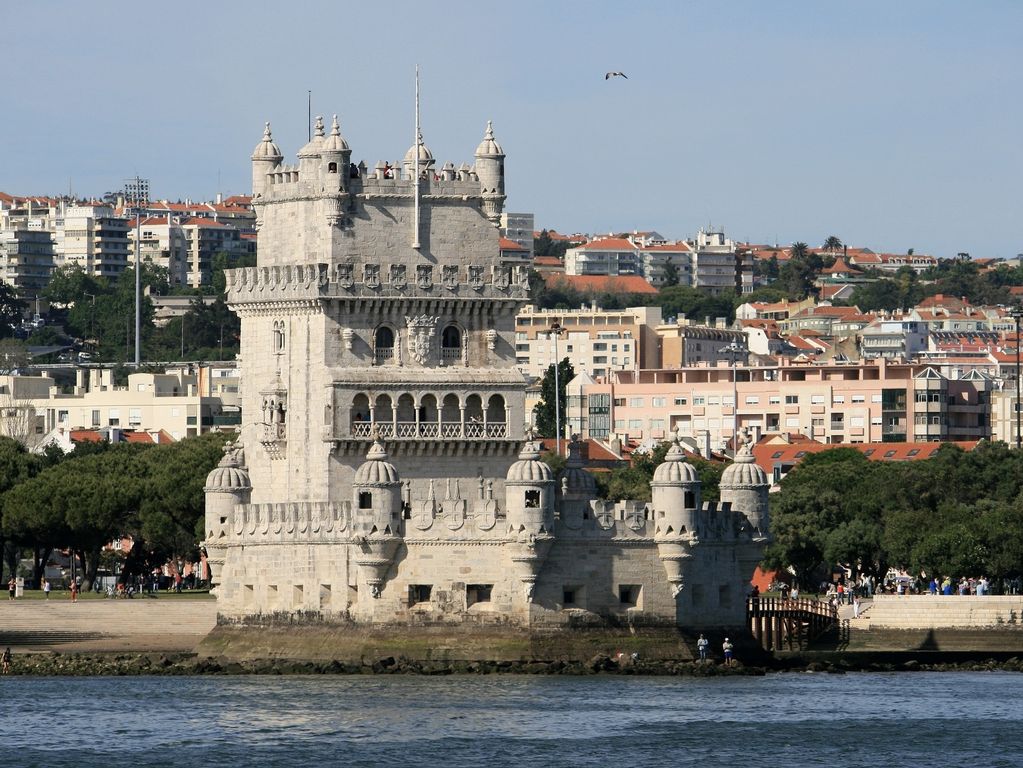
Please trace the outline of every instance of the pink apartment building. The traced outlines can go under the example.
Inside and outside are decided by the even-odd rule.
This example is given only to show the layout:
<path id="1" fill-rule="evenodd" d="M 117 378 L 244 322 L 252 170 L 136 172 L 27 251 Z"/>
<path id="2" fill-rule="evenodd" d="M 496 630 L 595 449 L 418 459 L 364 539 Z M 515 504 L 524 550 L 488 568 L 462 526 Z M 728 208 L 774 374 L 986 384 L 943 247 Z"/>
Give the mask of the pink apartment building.
<path id="1" fill-rule="evenodd" d="M 756 439 L 766 433 L 801 433 L 824 443 L 917 442 L 982 439 L 991 437 L 990 398 L 997 385 L 991 378 L 978 373 L 952 380 L 930 365 L 896 364 L 881 359 L 864 363 L 796 364 L 783 360 L 772 366 L 725 365 L 620 372 L 611 382 L 602 383 L 580 378 L 570 383 L 567 391 L 569 431 L 587 438 L 606 439 L 613 433 L 623 440 L 656 441 L 667 439 L 675 428 L 703 450 L 723 450 L 737 429 L 747 428 Z"/>

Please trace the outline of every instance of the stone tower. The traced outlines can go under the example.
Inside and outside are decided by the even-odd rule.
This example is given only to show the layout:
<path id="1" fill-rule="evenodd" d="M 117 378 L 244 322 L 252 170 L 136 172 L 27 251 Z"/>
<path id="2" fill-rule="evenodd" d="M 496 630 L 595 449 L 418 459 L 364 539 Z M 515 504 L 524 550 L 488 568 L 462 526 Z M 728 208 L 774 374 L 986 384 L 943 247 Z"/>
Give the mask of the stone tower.
<path id="1" fill-rule="evenodd" d="M 745 572 L 764 544 L 754 531 L 766 521 L 766 498 L 740 478 L 726 489 L 733 496 L 720 505 L 702 504 L 699 478 L 676 443 L 654 475 L 651 502 L 598 500 L 596 481 L 583 467 L 581 444 L 573 438 L 564 472 L 556 480 L 535 435 L 524 431 L 525 378 L 515 366 L 515 315 L 528 296 L 525 269 L 500 265 L 498 224 L 505 199 L 505 155 L 489 123 L 470 164 L 437 163 L 420 135 L 400 161 L 356 162 L 335 115 L 329 131 L 318 117 L 313 137 L 289 166 L 267 130 L 252 156 L 254 205 L 259 242 L 257 266 L 228 272 L 228 303 L 241 319 L 242 427 L 238 442 L 207 480 L 206 548 L 217 580 L 218 612 L 223 619 L 257 623 L 263 617 L 390 626 L 388 631 L 424 625 L 554 630 L 596 625 L 736 626 L 742 623 Z"/>

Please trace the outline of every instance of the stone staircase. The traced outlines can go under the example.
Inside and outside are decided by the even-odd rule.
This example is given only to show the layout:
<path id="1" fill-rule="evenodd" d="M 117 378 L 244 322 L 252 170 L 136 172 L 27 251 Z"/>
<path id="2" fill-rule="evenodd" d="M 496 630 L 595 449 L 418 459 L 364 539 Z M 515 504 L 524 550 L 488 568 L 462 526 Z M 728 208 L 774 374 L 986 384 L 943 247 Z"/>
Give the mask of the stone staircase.
<path id="1" fill-rule="evenodd" d="M 852 629 L 977 629 L 986 628 L 1017 629 L 1023 631 L 1023 596 L 985 596 L 879 595 L 874 598 L 870 612 L 851 622 Z"/>
<path id="2" fill-rule="evenodd" d="M 73 604 L 64 596 L 47 600 L 0 601 L 0 647 L 9 647 L 17 651 L 120 651 L 127 652 L 160 651 L 191 651 L 216 624 L 216 601 L 211 599 L 145 598 L 110 600 L 83 600 Z"/>

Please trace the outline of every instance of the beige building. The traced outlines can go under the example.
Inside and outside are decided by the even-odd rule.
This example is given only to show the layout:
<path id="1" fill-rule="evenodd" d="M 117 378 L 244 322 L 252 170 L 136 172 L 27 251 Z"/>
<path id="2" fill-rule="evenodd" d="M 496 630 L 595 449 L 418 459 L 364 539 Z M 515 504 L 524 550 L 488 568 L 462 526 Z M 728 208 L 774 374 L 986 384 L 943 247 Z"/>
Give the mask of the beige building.
<path id="1" fill-rule="evenodd" d="M 420 136 L 401 162 L 356 163 L 335 119 L 329 136 L 321 121 L 294 166 L 286 164 L 268 129 L 253 155 L 253 203 L 259 222 L 258 266 L 229 272 L 228 302 L 241 318 L 244 423 L 238 439 L 206 481 L 206 547 L 222 620 L 255 624 L 275 616 L 302 621 L 387 625 L 394 634 L 429 625 L 446 628 L 568 629 L 579 624 L 741 627 L 745 619 L 744 593 L 767 538 L 767 479 L 747 452 L 722 481 L 721 505 L 703 505 L 696 472 L 676 445 L 653 478 L 653 502 L 602 503 L 574 442 L 566 469 L 557 477 L 540 457 L 541 443 L 523 427 L 526 378 L 517 368 L 515 316 L 527 299 L 527 273 L 500 266 L 498 228 L 504 202 L 504 153 L 489 124 L 471 165 L 438 164 Z"/>
<path id="2" fill-rule="evenodd" d="M 56 431 L 111 428 L 144 432 L 165 432 L 177 440 L 215 430 L 237 428 L 241 421 L 239 382 L 236 369 L 230 366 L 173 369 L 164 374 L 144 373 L 129 374 L 126 386 L 115 386 L 112 370 L 107 368 L 77 368 L 75 385 L 70 392 L 63 392 L 54 379 L 47 376 L 0 376 L 0 433 L 18 440 L 29 447 L 45 444 L 49 435 Z"/>
<path id="3" fill-rule="evenodd" d="M 554 360 L 568 358 L 576 372 L 585 372 L 595 378 L 601 378 L 614 371 L 635 370 L 657 364 L 658 339 L 654 329 L 661 323 L 660 307 L 635 307 L 622 310 L 605 310 L 595 306 L 571 310 L 539 310 L 528 304 L 516 315 L 515 347 L 516 361 L 520 370 L 531 378 L 541 378 Z M 555 334 L 550 331 L 556 324 L 561 329 L 555 346 Z"/>

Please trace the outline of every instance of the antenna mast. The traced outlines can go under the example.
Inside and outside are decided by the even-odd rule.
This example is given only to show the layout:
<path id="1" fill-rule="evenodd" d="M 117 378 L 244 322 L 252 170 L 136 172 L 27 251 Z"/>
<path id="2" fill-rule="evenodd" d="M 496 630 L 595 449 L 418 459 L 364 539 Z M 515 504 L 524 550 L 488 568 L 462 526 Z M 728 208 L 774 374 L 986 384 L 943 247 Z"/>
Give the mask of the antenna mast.
<path id="1" fill-rule="evenodd" d="M 415 72 L 415 133 L 413 149 L 414 153 L 413 181 L 414 191 L 414 230 L 412 244 L 412 248 L 416 249 L 420 248 L 419 234 L 420 230 L 420 168 L 419 164 L 421 139 L 420 124 L 419 70 L 417 64 Z"/>

